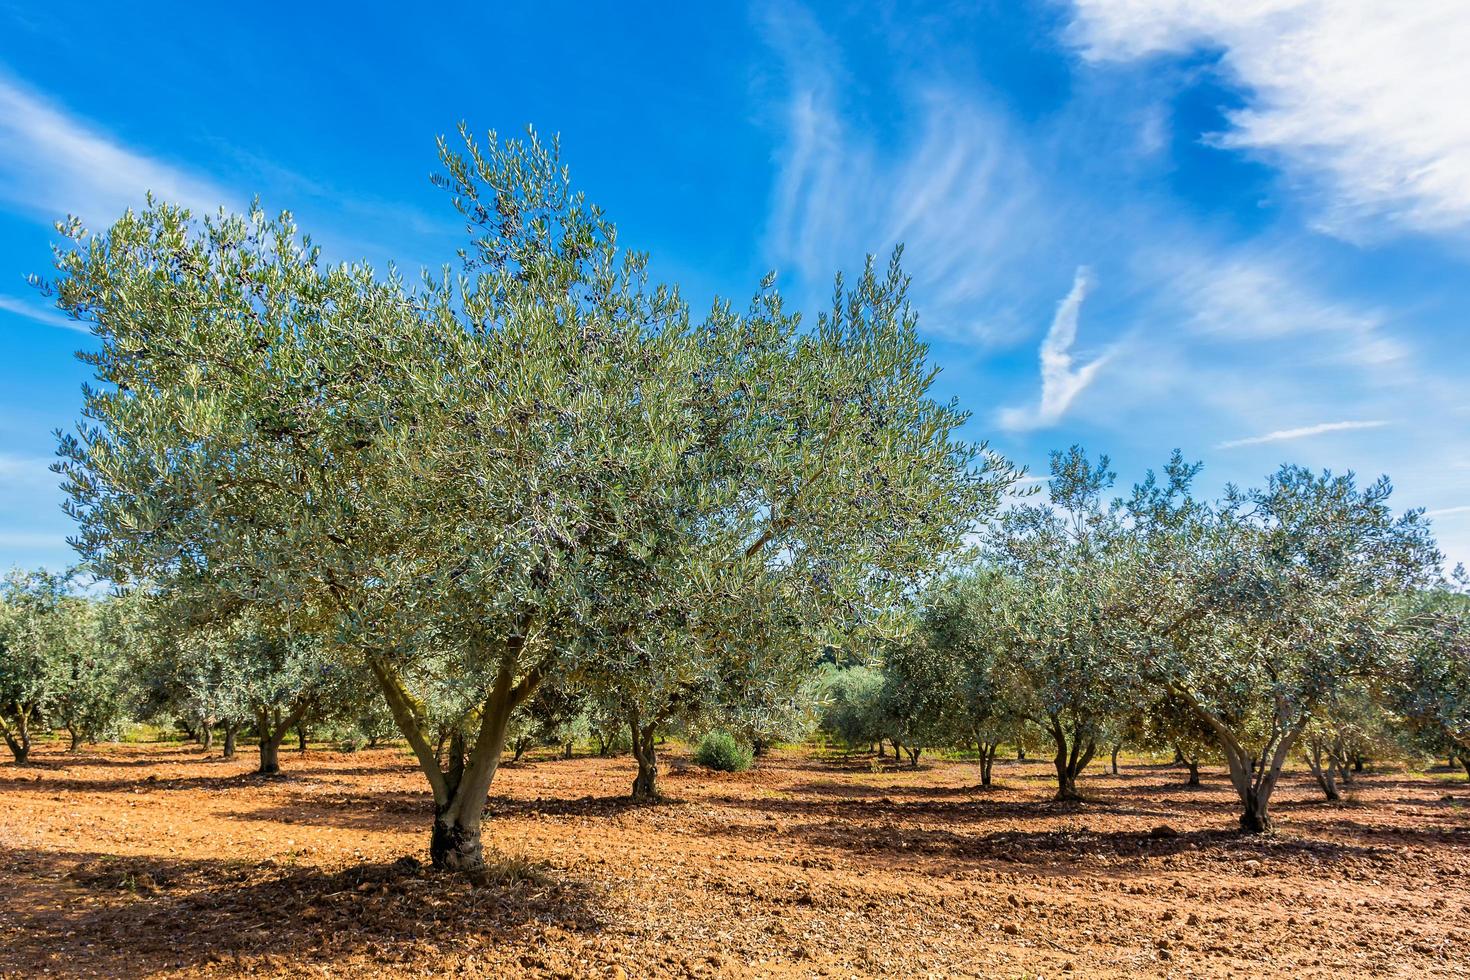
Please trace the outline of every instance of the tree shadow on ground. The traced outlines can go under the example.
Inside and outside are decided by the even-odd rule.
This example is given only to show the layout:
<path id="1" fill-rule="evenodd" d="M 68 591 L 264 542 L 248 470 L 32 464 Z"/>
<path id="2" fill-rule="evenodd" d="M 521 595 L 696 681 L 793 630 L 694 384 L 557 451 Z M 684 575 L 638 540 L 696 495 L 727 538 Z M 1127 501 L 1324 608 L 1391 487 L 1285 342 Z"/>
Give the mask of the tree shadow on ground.
<path id="1" fill-rule="evenodd" d="M 253 769 L 218 775 L 176 777 L 151 775 L 143 779 L 96 779 L 40 774 L 16 777 L 9 773 L 0 773 L 0 791 L 43 793 L 71 792 L 84 793 L 140 793 L 194 790 L 225 791 L 246 787 L 268 787 L 308 782 L 321 785 L 305 774 L 285 768 L 273 775 L 261 775 Z"/>
<path id="2" fill-rule="evenodd" d="M 906 760 L 895 760 L 891 755 L 881 758 L 870 753 L 855 753 L 849 756 L 839 755 L 814 756 L 809 760 L 822 770 L 840 773 L 888 774 L 921 773 L 931 771 L 938 767 L 957 763 L 962 760 L 940 760 L 937 764 L 931 759 L 921 759 L 917 765 L 912 765 Z M 787 768 L 808 768 L 800 765 Z"/>
<path id="3" fill-rule="evenodd" d="M 1470 818 L 1455 826 L 1405 827 L 1401 825 L 1370 823 L 1350 818 L 1353 812 L 1372 813 L 1371 805 L 1360 805 L 1342 801 L 1286 801 L 1275 808 L 1279 814 L 1290 815 L 1290 827 L 1293 831 L 1314 833 L 1325 836 L 1377 842 L 1377 847 L 1413 845 L 1437 848 L 1448 843 L 1463 846 L 1470 841 Z"/>
<path id="4" fill-rule="evenodd" d="M 884 786 L 819 779 L 790 785 L 783 791 L 828 799 L 877 800 L 897 795 L 909 798 L 964 798 L 996 791 L 1000 787 L 984 787 L 977 784 L 965 786 Z"/>
<path id="5" fill-rule="evenodd" d="M 1094 831 L 1080 818 L 1074 825 L 1042 830 L 1000 830 L 976 833 L 890 821 L 860 825 L 843 821 L 791 824 L 709 824 L 707 831 L 769 846 L 780 840 L 796 840 L 808 846 L 858 854 L 864 860 L 890 867 L 913 867 L 916 862 L 931 861 L 937 871 L 965 875 L 977 866 L 1043 868 L 1047 874 L 1121 878 L 1160 871 L 1163 865 L 1153 862 L 1173 856 L 1186 856 L 1193 862 L 1226 862 L 1246 874 L 1251 858 L 1301 866 L 1296 873 L 1330 875 L 1335 862 L 1384 854 L 1382 847 L 1289 835 L 1244 835 L 1231 828 L 1178 831 L 1164 823 L 1146 830 Z"/>
<path id="6" fill-rule="evenodd" d="M 290 792 L 277 796 L 269 805 L 228 814 L 234 820 L 292 825 L 306 825 L 359 830 L 383 830 L 422 829 L 427 834 L 433 815 L 432 797 L 426 791 L 387 791 L 368 793 L 345 793 L 329 794 L 318 791 L 309 793 Z"/>
<path id="7" fill-rule="evenodd" d="M 491 797 L 485 812 L 487 817 L 568 816 L 607 817 L 659 807 L 677 805 L 684 801 L 667 795 L 656 800 L 637 800 L 625 794 L 616 796 L 550 797 L 523 798 L 505 797 Z"/>
<path id="8" fill-rule="evenodd" d="M 77 768 L 133 768 L 154 767 L 164 762 L 194 763 L 209 761 L 196 746 L 191 752 L 177 752 L 164 756 L 119 757 L 99 752 L 96 747 L 88 747 L 75 754 L 64 752 L 33 755 L 27 763 L 13 767 L 0 766 L 0 772 L 37 770 L 44 771 L 62 771 Z"/>
<path id="9" fill-rule="evenodd" d="M 234 820 L 318 826 L 365 830 L 428 830 L 433 813 L 432 800 L 427 792 L 399 791 L 361 794 L 294 793 L 269 805 L 230 815 Z M 490 797 L 484 812 L 487 820 L 535 817 L 577 817 L 610 818 L 621 814 L 665 806 L 677 806 L 685 801 L 669 795 L 653 801 L 635 800 L 628 796 L 589 796 L 575 798 L 538 796 L 534 798 Z"/>
<path id="10" fill-rule="evenodd" d="M 594 931 L 602 927 L 594 909 L 600 904 L 594 886 L 520 862 L 492 861 L 489 876 L 478 886 L 463 875 L 431 872 L 411 857 L 386 864 L 361 864 L 339 870 L 237 862 L 0 849 L 0 931 L 13 941 L 0 945 L 0 975 L 31 976 L 48 969 L 59 972 L 133 976 L 217 964 L 231 973 L 289 968 L 304 971 L 365 954 L 385 970 L 401 959 L 446 955 L 483 945 L 517 941 L 517 931 L 553 923 L 563 930 Z M 65 880 L 66 901 L 33 905 L 20 900 L 28 887 L 43 881 L 54 900 L 57 877 Z"/>
<path id="11" fill-rule="evenodd" d="M 701 798 L 700 803 L 736 810 L 758 810 L 773 816 L 822 819 L 855 824 L 876 820 L 900 820 L 910 822 L 940 822 L 964 825 L 1009 820 L 1036 820 L 1091 813 L 1158 819 L 1171 817 L 1171 811 L 1142 805 L 1136 800 L 1123 801 L 1109 796 L 1089 796 L 1081 801 L 999 798 L 988 794 L 995 791 L 955 789 L 937 794 L 897 787 L 858 796 L 830 796 L 814 799 L 801 797 L 812 789 L 802 784 L 789 789 L 790 796 L 756 798 L 734 795 L 710 795 Z"/>

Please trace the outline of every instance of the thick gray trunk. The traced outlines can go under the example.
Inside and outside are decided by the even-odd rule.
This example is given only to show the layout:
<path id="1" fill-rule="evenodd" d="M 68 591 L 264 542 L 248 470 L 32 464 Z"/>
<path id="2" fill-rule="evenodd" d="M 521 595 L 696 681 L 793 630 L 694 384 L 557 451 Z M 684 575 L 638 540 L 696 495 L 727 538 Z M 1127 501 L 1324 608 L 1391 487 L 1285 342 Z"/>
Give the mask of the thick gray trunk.
<path id="1" fill-rule="evenodd" d="M 473 872 L 483 867 L 484 859 L 480 820 L 475 820 L 472 825 L 436 814 L 431 835 L 430 849 L 431 865 L 438 869 Z"/>
<path id="2" fill-rule="evenodd" d="M 638 767 L 638 772 L 632 787 L 631 797 L 637 800 L 653 800 L 659 797 L 657 761 L 655 743 L 655 725 L 639 726 L 636 713 L 630 723 L 634 752 Z"/>
<path id="3" fill-rule="evenodd" d="M 268 734 L 268 729 L 262 730 L 259 745 L 259 761 L 257 773 L 261 775 L 274 775 L 280 773 L 279 752 L 280 745 L 282 738 L 280 733 Z"/>
<path id="4" fill-rule="evenodd" d="M 1239 822 L 1242 832 L 1249 834 L 1271 834 L 1275 829 L 1269 810 L 1269 795 L 1250 791 L 1243 800 L 1244 810 Z"/>

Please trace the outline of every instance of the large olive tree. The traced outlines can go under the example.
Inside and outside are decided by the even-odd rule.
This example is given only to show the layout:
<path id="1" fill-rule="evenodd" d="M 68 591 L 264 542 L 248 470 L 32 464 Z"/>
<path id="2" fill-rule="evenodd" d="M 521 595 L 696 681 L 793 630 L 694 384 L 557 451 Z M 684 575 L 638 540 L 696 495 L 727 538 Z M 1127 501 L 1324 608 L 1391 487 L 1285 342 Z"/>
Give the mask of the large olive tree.
<path id="1" fill-rule="evenodd" d="M 549 675 L 685 677 L 684 658 L 717 660 L 737 633 L 750 587 L 765 601 L 797 602 L 813 631 L 838 627 L 948 550 L 1012 480 L 1007 464 L 952 437 L 964 414 L 927 396 L 932 376 L 897 269 L 841 292 L 835 312 L 806 330 L 768 284 L 744 315 L 722 305 L 696 325 L 676 291 L 649 282 L 644 257 L 618 249 L 614 226 L 572 189 L 553 147 L 491 136 L 454 152 L 441 142 L 442 177 L 471 234 L 458 278 L 446 274 L 415 291 L 360 266 L 327 267 L 286 218 L 224 216 L 202 222 L 165 204 L 127 215 L 101 237 L 67 226 L 74 244 L 58 253 L 60 306 L 94 328 L 97 386 L 87 389 L 83 425 L 60 446 L 81 552 L 115 579 L 156 578 L 199 592 L 222 618 L 246 607 L 327 638 L 337 656 L 374 677 L 431 786 L 436 808 L 430 851 L 435 866 L 474 868 L 482 863 L 481 818 L 512 714 Z M 425 693 L 448 683 L 468 704 L 446 745 Z"/>

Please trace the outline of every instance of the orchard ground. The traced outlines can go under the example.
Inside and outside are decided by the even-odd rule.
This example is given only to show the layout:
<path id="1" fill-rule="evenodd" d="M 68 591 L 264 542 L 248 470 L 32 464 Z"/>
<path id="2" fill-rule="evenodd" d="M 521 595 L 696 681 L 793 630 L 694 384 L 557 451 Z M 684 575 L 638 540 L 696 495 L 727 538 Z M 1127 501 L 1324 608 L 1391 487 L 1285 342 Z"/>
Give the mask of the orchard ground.
<path id="1" fill-rule="evenodd" d="M 1289 774 L 1274 803 L 1280 832 L 1260 840 L 1234 834 L 1237 807 L 1221 770 L 1207 771 L 1203 788 L 1186 789 L 1184 770 L 1133 758 L 1115 778 L 1094 765 L 1082 782 L 1088 803 L 1052 804 L 1050 761 L 996 763 L 997 787 L 981 790 L 973 763 L 926 759 L 916 770 L 863 756 L 780 751 L 748 773 L 719 775 L 694 767 L 677 747 L 664 752 L 666 803 L 639 806 L 624 799 L 634 774 L 631 758 L 526 759 L 496 776 L 486 841 L 500 852 L 487 884 L 423 869 L 431 805 L 423 778 L 403 749 L 287 755 L 282 777 L 254 777 L 250 747 L 230 762 L 182 745 L 107 745 L 73 758 L 46 744 L 29 767 L 0 766 L 0 975 L 217 976 L 815 977 L 1464 976 L 1470 973 L 1470 786 L 1449 772 L 1374 771 L 1361 775 L 1344 803 L 1325 804 L 1303 771 Z"/>

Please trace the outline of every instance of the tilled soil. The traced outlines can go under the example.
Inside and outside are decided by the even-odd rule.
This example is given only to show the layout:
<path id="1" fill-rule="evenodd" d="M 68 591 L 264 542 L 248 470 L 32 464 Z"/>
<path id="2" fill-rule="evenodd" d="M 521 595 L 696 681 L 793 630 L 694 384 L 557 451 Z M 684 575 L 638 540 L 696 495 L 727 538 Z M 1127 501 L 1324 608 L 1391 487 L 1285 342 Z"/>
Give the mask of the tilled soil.
<path id="1" fill-rule="evenodd" d="M 487 882 L 422 868 L 431 811 L 426 783 L 403 750 L 284 753 L 282 777 L 254 777 L 249 747 L 229 762 L 188 747 L 129 744 L 69 755 L 47 745 L 27 768 L 0 764 L 0 976 L 228 976 L 761 977 L 1470 976 L 1470 785 L 1447 773 L 1372 772 L 1359 776 L 1345 803 L 1327 804 L 1300 773 L 1285 780 L 1276 797 L 1277 835 L 1259 840 L 1236 835 L 1233 798 L 1222 773 L 1207 773 L 1204 788 L 1187 789 L 1182 769 L 1140 763 L 1083 778 L 1086 804 L 1051 804 L 1048 764 L 996 763 L 997 787 L 981 790 L 974 765 L 939 761 L 893 769 L 867 757 L 778 753 L 747 774 L 720 775 L 694 768 L 677 749 L 664 752 L 666 802 L 648 807 L 624 800 L 634 772 L 630 759 L 535 760 L 503 768 L 494 783 L 486 843 L 497 851 Z"/>

